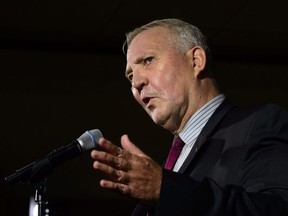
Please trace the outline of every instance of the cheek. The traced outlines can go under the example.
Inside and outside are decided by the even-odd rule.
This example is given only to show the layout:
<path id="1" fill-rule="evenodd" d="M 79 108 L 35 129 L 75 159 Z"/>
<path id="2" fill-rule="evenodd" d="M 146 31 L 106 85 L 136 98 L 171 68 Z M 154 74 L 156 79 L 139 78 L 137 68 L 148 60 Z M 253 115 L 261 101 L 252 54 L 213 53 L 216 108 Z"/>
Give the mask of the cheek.
<path id="1" fill-rule="evenodd" d="M 166 83 L 166 99 L 172 104 L 177 106 L 182 104 L 185 103 L 185 99 L 187 95 L 187 87 L 185 82 L 182 78 L 176 77 L 175 77 Z"/>
<path id="2" fill-rule="evenodd" d="M 172 73 L 171 75 L 163 76 L 161 78 L 158 86 L 159 88 L 160 89 L 164 91 L 167 97 L 172 97 L 172 99 L 176 97 L 179 93 L 179 92 L 183 86 L 183 83 L 179 81 L 179 77 L 175 76 L 174 77 Z"/>
<path id="3" fill-rule="evenodd" d="M 171 86 L 167 93 L 169 96 L 169 98 L 172 102 L 177 103 L 178 103 L 179 99 L 180 101 L 183 96 L 182 87 L 180 84 L 176 84 L 175 86 L 175 84 Z"/>

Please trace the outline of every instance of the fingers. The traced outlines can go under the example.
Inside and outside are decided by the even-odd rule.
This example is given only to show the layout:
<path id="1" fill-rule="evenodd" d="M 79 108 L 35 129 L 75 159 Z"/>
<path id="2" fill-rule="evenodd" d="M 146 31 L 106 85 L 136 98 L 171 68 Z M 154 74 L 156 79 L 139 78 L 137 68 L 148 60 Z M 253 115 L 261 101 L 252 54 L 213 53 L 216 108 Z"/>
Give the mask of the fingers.
<path id="1" fill-rule="evenodd" d="M 100 138 L 98 143 L 101 148 L 102 151 L 110 154 L 116 157 L 121 158 L 128 160 L 131 156 L 131 154 L 129 152 L 125 151 L 121 148 L 115 145 L 110 141 L 104 138 Z M 91 154 L 92 158 L 97 159 L 93 157 L 93 154 Z"/>
<path id="2" fill-rule="evenodd" d="M 91 153 L 92 158 L 95 159 L 95 162 L 100 162 L 107 165 L 117 169 L 127 170 L 129 168 L 128 165 L 125 160 L 122 159 L 114 156 L 105 152 L 104 152 L 93 150 Z M 96 168 L 95 165 L 94 168 Z"/>
<path id="3" fill-rule="evenodd" d="M 100 180 L 100 186 L 123 194 L 127 196 L 138 200 L 144 203 L 155 203 L 159 199 L 162 176 L 162 168 L 154 161 L 140 150 L 137 146 L 132 143 L 127 135 L 123 135 L 121 138 L 121 144 L 122 148 L 115 145 L 110 141 L 104 138 L 99 139 L 99 146 L 101 150 L 93 150 L 91 153 L 91 157 L 95 160 L 93 163 L 93 168 L 103 173 L 108 178 Z"/>
<path id="4" fill-rule="evenodd" d="M 93 164 L 93 168 L 99 170 L 103 172 L 107 175 L 113 175 L 115 179 L 116 174 L 115 174 L 111 171 L 121 170 L 127 172 L 131 167 L 130 163 L 126 160 L 122 158 L 115 156 L 106 152 L 99 151 L 95 150 L 94 149 L 91 153 L 91 157 L 95 160 Z"/>
<path id="5" fill-rule="evenodd" d="M 102 137 L 99 141 L 99 146 L 101 147 L 101 151 L 97 150 L 93 150 L 91 153 L 91 157 L 95 160 L 93 164 L 93 168 L 102 172 L 111 180 L 118 182 L 127 183 L 128 180 L 126 172 L 131 169 L 131 165 L 129 162 L 131 155 L 130 153 L 125 151 L 119 147 L 118 147 L 108 140 L 103 138 Z"/>
<path id="6" fill-rule="evenodd" d="M 128 183 L 129 181 L 128 174 L 127 176 L 126 172 L 118 169 L 116 169 L 110 166 L 105 164 L 98 161 L 95 161 L 93 164 L 94 169 L 98 170 L 104 173 L 111 181 L 119 183 Z"/>
<path id="7" fill-rule="evenodd" d="M 121 150 L 121 148 L 120 148 L 112 143 L 112 142 L 102 137 L 103 138 L 100 138 L 98 143 L 102 150 L 106 152 L 116 156 L 120 154 Z"/>
<path id="8" fill-rule="evenodd" d="M 104 188 L 112 190 L 116 192 L 119 192 L 125 195 L 127 195 L 131 193 L 130 189 L 127 185 L 120 183 L 116 183 L 111 181 L 105 180 L 101 180 L 100 182 L 100 186 Z"/>

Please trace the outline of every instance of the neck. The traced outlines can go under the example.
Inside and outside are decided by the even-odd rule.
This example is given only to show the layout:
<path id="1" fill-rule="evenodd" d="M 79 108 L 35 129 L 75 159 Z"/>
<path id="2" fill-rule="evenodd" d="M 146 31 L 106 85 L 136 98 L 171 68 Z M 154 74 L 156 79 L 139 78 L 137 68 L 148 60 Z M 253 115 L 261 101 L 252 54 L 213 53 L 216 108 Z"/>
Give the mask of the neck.
<path id="1" fill-rule="evenodd" d="M 215 97 L 219 95 L 220 93 L 213 80 L 209 79 L 210 80 L 206 80 L 205 85 L 202 85 L 202 89 L 201 87 L 200 90 L 197 94 L 196 99 L 195 97 L 190 100 L 191 101 L 192 101 L 188 106 L 187 110 L 180 123 L 178 127 L 171 131 L 174 134 L 179 134 L 182 130 L 188 121 L 198 110 Z"/>

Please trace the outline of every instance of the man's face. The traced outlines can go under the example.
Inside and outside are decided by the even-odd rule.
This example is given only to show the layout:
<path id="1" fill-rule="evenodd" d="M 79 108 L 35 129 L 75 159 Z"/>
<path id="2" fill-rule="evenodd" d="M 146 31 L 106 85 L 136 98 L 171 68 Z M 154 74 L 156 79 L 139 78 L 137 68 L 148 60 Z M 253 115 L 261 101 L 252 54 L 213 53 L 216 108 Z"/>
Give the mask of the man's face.
<path id="1" fill-rule="evenodd" d="M 133 95 L 139 104 L 143 107 L 153 120 L 157 124 L 161 125 L 170 131 L 181 124 L 182 119 L 186 113 L 190 103 L 189 99 L 193 94 L 193 87 L 196 80 L 193 70 L 193 64 L 191 58 L 186 55 L 180 53 L 172 42 L 168 40 L 168 30 L 160 27 L 154 27 L 154 28 L 146 30 L 135 37 L 129 47 L 127 53 L 127 60 L 126 75 L 131 82 Z"/>

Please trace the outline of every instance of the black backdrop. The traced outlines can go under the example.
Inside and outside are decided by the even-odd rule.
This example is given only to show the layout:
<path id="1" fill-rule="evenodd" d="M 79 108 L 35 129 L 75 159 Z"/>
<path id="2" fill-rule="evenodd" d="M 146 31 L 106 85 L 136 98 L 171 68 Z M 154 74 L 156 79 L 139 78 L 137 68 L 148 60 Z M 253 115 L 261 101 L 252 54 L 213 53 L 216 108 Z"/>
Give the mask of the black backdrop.
<path id="1" fill-rule="evenodd" d="M 10 187 L 2 179 L 25 165 L 45 155 L 54 149 L 67 144 L 87 130 L 97 128 L 101 130 L 104 136 L 118 144 L 122 133 L 128 133 L 134 142 L 159 163 L 163 161 L 167 155 L 172 135 L 153 123 L 132 97 L 129 82 L 124 78 L 125 58 L 121 51 L 125 31 L 156 18 L 171 17 L 182 17 L 204 29 L 210 39 L 214 61 L 214 67 L 222 90 L 231 100 L 240 105 L 268 102 L 277 103 L 288 109 L 287 94 L 288 90 L 287 37 L 287 17 L 285 1 L 274 1 L 272 5 L 260 0 L 249 1 L 239 0 L 229 3 L 222 1 L 189 2 L 190 9 L 185 1 L 178 2 L 179 9 L 174 4 L 161 1 L 138 6 L 129 1 L 114 1 L 103 3 L 101 8 L 97 2 L 87 1 L 77 1 L 25 2 L 15 0 L 6 3 L 0 2 L 0 66 L 1 70 L 0 89 L 0 123 L 1 145 L 0 168 L 0 214 L 5 216 L 28 215 L 29 200 L 34 194 L 34 188 L 27 184 L 21 184 Z M 93 171 L 89 151 L 54 169 L 48 179 L 47 194 L 52 208 L 60 215 L 98 215 L 115 216 L 130 215 L 135 205 L 134 201 L 99 187 L 100 174 Z M 162 4 L 166 7 L 164 11 Z"/>

